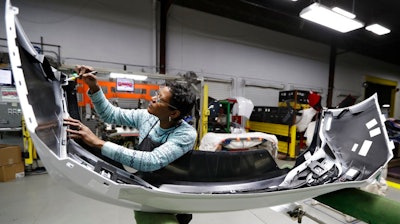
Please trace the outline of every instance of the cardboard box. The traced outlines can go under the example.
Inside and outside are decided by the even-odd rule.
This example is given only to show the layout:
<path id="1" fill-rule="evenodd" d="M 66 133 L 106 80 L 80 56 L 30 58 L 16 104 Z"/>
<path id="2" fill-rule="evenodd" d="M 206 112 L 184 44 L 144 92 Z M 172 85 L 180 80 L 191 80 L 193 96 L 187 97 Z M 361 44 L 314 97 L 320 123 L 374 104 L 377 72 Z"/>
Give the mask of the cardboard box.
<path id="1" fill-rule="evenodd" d="M 21 162 L 19 163 L 9 165 L 1 166 L 0 167 L 0 181 L 3 182 L 14 180 L 17 178 L 21 178 L 25 176 L 24 168 L 24 164 Z"/>
<path id="2" fill-rule="evenodd" d="M 9 165 L 10 165 L 22 162 L 22 151 L 20 146 L 12 145 L 1 144 L 0 147 L 0 166 Z"/>
<path id="3" fill-rule="evenodd" d="M 12 145 L 0 144 L 0 181 L 8 181 L 13 180 L 17 178 L 22 177 L 25 175 L 24 170 L 24 165 L 22 157 L 22 151 L 20 146 Z"/>

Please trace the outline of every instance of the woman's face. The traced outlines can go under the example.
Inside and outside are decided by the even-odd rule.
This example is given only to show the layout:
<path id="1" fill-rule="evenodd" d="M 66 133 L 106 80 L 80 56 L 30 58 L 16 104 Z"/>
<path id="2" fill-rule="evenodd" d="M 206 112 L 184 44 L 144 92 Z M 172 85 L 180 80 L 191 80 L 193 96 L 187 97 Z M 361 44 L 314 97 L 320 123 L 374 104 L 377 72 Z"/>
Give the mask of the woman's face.
<path id="1" fill-rule="evenodd" d="M 148 108 L 148 112 L 160 118 L 160 120 L 164 118 L 168 118 L 170 115 L 172 111 L 174 111 L 173 106 L 169 104 L 172 95 L 170 91 L 169 87 L 161 87 L 154 97 L 152 97 L 152 100 Z"/>

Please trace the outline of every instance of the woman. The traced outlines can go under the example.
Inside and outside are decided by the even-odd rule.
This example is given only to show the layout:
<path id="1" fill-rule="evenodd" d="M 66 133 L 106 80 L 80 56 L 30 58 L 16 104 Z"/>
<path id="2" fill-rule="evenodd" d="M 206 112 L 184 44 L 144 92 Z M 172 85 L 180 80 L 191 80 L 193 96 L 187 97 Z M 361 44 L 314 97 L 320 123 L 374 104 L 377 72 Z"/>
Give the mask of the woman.
<path id="1" fill-rule="evenodd" d="M 87 127 L 78 120 L 70 118 L 65 119 L 65 124 L 75 128 L 67 129 L 70 138 L 80 139 L 91 147 L 98 148 L 103 155 L 123 164 L 131 167 L 139 171 L 149 172 L 163 168 L 192 149 L 198 134 L 195 129 L 182 119 L 189 114 L 193 107 L 195 102 L 195 96 L 184 86 L 180 84 L 169 82 L 156 93 L 147 109 L 122 109 L 111 104 L 105 97 L 99 85 L 98 85 L 96 76 L 90 73 L 94 71 L 92 67 L 79 65 L 74 69 L 89 87 L 88 94 L 92 101 L 96 111 L 104 122 L 133 127 L 139 129 L 139 145 L 133 150 L 99 138 Z M 151 223 L 178 223 L 174 214 L 161 214 L 138 212 L 135 211 L 135 218 L 138 224 L 146 222 Z"/>

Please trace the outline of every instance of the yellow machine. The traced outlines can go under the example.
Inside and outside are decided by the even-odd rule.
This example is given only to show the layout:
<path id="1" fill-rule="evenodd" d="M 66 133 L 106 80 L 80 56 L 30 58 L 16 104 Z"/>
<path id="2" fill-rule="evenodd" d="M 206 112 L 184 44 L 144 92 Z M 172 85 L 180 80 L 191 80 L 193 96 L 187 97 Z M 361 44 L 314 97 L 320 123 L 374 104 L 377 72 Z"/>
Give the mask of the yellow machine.
<path id="1" fill-rule="evenodd" d="M 33 164 L 33 160 L 36 160 L 37 158 L 37 153 L 31 138 L 30 135 L 29 131 L 27 129 L 24 117 L 22 117 L 22 129 L 23 139 L 24 151 L 24 155 L 28 155 L 28 157 L 25 156 L 25 166 Z"/>
<path id="2" fill-rule="evenodd" d="M 208 85 L 203 85 L 203 96 L 201 104 L 201 117 L 198 133 L 199 134 L 198 141 L 199 142 L 208 131 L 208 117 L 210 113 L 209 109 L 208 108 Z"/>

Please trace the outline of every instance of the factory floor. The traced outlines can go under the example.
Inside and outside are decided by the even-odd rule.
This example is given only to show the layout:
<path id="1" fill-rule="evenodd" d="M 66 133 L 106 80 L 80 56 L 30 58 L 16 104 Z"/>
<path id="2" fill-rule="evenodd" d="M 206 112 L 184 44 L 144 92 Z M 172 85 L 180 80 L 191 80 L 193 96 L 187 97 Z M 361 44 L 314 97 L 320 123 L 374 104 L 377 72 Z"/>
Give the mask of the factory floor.
<path id="1" fill-rule="evenodd" d="M 85 197 L 72 192 L 60 185 L 45 172 L 27 172 L 25 177 L 8 182 L 0 182 L 0 224 L 7 224 L 94 224 L 103 223 L 124 224 L 135 224 L 133 212 L 129 209 L 108 204 Z M 292 218 L 286 213 L 292 208 L 300 204 L 307 215 L 303 218 L 301 223 L 306 224 L 326 223 L 330 224 L 353 223 L 351 224 L 365 223 L 358 220 L 353 219 L 311 199 L 306 200 L 276 207 L 264 208 L 233 212 L 193 214 L 193 220 L 189 223 L 194 224 L 202 224 L 206 223 L 217 224 L 287 224 L 292 224 L 299 223 L 297 219 Z M 400 202 L 400 193 L 399 184 L 393 182 L 397 181 L 392 179 L 386 192 L 386 197 Z M 12 135 L 10 136 L 4 136 L 0 140 L 0 144 L 22 144 L 21 137 Z M 279 160 L 277 164 L 284 165 L 292 165 L 294 161 Z"/>

